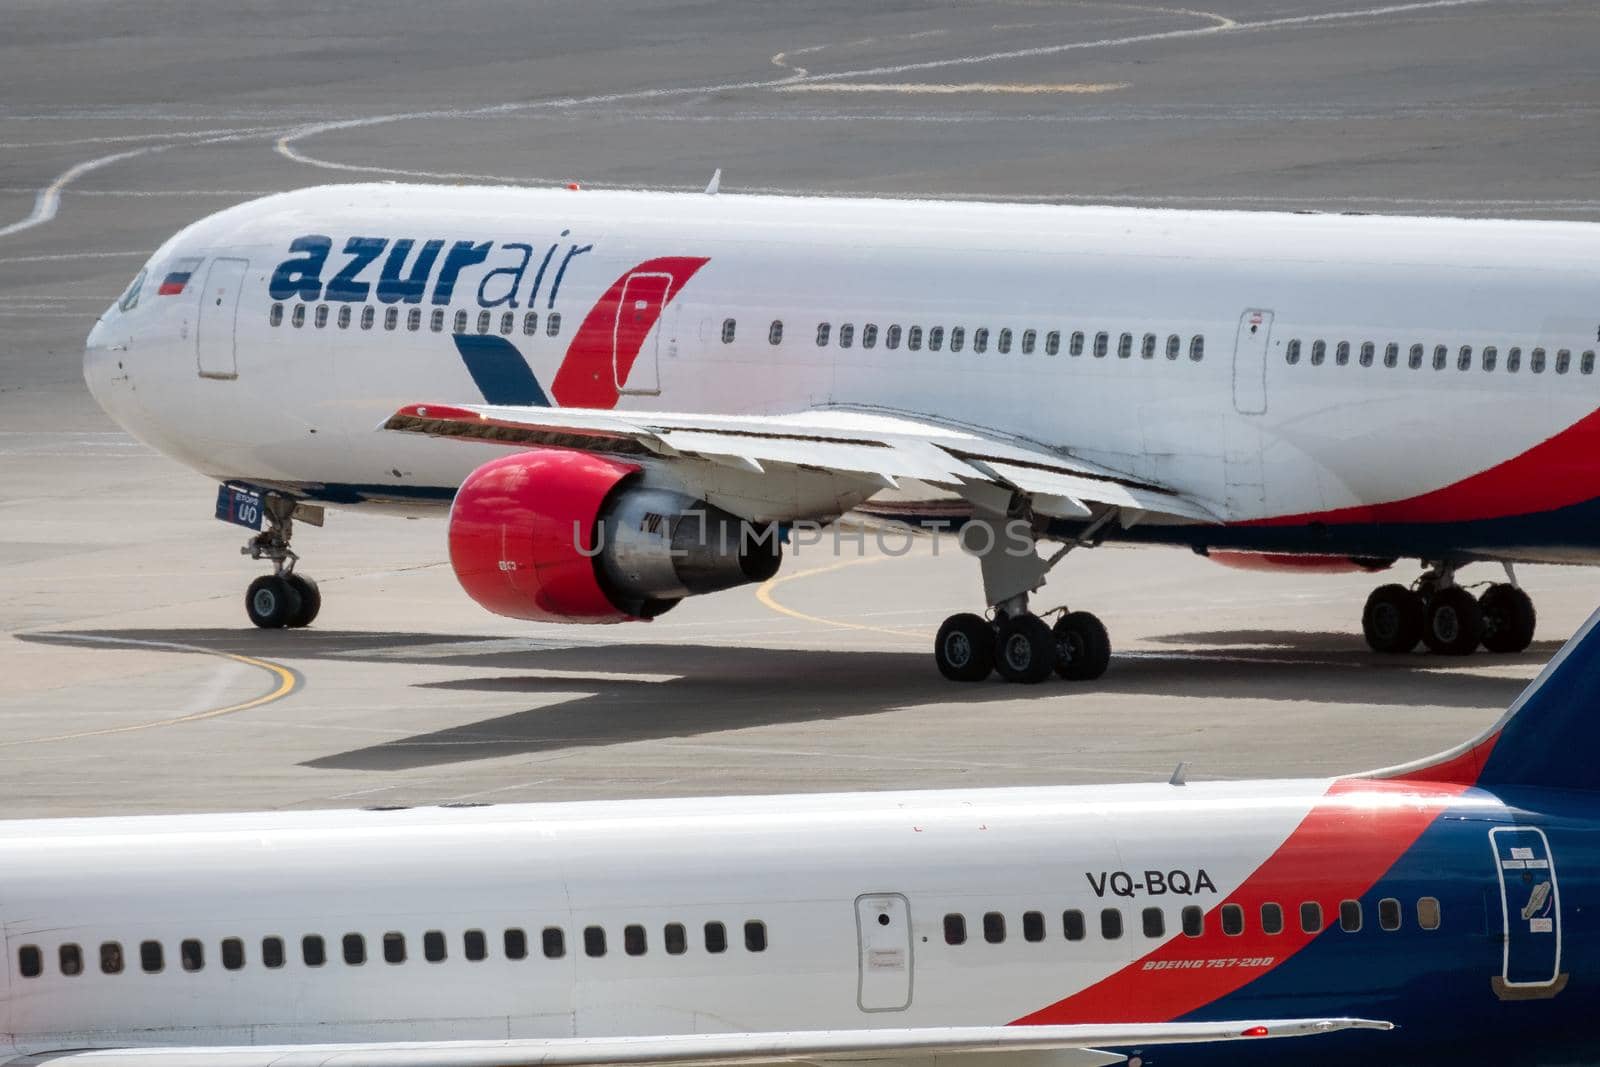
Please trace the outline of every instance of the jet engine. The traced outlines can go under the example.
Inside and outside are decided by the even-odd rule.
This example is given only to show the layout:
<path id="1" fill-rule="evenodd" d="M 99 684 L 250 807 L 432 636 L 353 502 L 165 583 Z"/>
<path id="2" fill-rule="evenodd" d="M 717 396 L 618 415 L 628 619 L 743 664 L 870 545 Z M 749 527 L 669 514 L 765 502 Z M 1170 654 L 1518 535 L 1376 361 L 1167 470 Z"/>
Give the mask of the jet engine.
<path id="1" fill-rule="evenodd" d="M 604 456 L 561 449 L 540 449 L 495 459 L 472 472 L 457 491 L 451 511 L 448 537 L 452 567 L 462 587 L 478 604 L 499 615 L 545 622 L 607 623 L 654 618 L 685 597 L 766 580 L 776 573 L 782 556 L 774 527 L 756 527 L 719 508 L 676 490 L 644 486 L 641 467 Z"/>

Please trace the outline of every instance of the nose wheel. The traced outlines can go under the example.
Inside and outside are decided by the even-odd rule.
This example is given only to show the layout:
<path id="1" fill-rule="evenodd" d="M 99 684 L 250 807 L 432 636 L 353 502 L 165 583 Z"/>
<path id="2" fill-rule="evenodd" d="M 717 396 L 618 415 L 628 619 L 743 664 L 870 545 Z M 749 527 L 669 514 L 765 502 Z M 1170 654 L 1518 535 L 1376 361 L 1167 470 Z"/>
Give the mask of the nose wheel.
<path id="1" fill-rule="evenodd" d="M 287 498 L 269 495 L 263 502 L 265 529 L 247 542 L 240 552 L 254 559 L 268 559 L 274 564 L 274 574 L 260 576 L 248 586 L 245 598 L 246 613 L 252 624 L 262 629 L 299 628 L 310 625 L 320 612 L 321 602 L 320 590 L 315 580 L 293 570 L 298 557 L 290 547 L 296 502 Z"/>

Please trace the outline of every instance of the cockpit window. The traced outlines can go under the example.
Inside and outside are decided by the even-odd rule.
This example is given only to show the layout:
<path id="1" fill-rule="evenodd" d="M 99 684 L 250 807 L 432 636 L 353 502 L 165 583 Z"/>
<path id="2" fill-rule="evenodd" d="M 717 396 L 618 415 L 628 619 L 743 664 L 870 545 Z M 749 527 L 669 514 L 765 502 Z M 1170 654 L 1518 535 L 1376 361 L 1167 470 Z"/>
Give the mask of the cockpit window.
<path id="1" fill-rule="evenodd" d="M 138 303 L 148 272 L 147 270 L 141 270 L 125 292 L 120 298 L 117 307 L 124 312 L 131 311 Z"/>

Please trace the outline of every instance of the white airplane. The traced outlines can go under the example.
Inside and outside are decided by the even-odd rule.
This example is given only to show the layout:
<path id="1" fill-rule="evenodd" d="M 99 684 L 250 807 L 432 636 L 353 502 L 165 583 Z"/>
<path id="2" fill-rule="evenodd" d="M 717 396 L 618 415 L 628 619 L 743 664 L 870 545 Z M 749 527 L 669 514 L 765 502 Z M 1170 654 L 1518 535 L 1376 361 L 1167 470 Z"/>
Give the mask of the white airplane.
<path id="1" fill-rule="evenodd" d="M 1596 1062 L 1600 984 L 1595 982 L 1600 813 L 1592 755 L 1600 688 L 1598 612 L 1490 731 L 1457 749 L 1414 765 L 1338 779 L 977 790 L 0 822 L 0 1065 L 75 1067 L 490 1067 L 871 1061 L 925 1067 L 1076 1067 L 1097 1064 L 1543 1064 Z M 1298 1036 L 1288 1047 L 1255 1037 Z"/>
<path id="2" fill-rule="evenodd" d="M 321 605 L 315 583 L 294 571 L 293 520 L 322 522 L 322 504 L 450 513 L 450 556 L 465 589 L 491 610 L 525 619 L 605 623 L 654 617 L 684 597 L 770 577 L 796 524 L 847 514 L 961 527 L 981 566 L 988 616 L 957 614 L 940 627 L 935 659 L 951 679 L 1098 677 L 1110 657 L 1105 628 L 1087 611 L 1064 612 L 1051 628 L 1028 602 L 1065 551 L 1110 540 L 1183 545 L 1235 566 L 1379 570 L 1404 557 L 1426 563 L 1416 583 L 1377 588 L 1363 612 L 1365 637 L 1379 651 L 1522 651 L 1532 640 L 1536 615 L 1510 564 L 1600 561 L 1600 376 L 1600 228 L 1591 223 L 1513 222 L 374 184 L 309 189 L 255 200 L 199 221 L 167 241 L 89 336 L 84 373 L 97 401 L 130 433 L 224 484 L 217 515 L 263 530 L 247 548 L 276 569 L 252 584 L 246 607 L 257 626 L 306 625 Z M 1473 560 L 1505 563 L 1509 579 L 1474 598 L 1455 578 Z"/>

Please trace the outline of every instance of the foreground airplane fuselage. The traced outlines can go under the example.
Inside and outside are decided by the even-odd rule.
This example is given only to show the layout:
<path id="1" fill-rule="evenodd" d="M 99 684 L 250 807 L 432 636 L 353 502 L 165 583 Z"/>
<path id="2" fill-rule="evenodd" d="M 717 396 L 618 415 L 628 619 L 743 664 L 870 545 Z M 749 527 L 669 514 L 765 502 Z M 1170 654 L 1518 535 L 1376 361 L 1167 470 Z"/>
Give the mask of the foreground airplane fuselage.
<path id="1" fill-rule="evenodd" d="M 743 414 L 839 407 L 905 414 L 1030 440 L 1203 503 L 1222 523 L 1122 523 L 1100 535 L 1226 549 L 1386 558 L 1593 561 L 1600 556 L 1600 374 L 1600 228 L 1588 223 L 1512 222 L 544 190 L 373 185 L 310 189 L 241 204 L 176 235 L 91 336 L 85 374 L 99 402 L 134 434 L 204 473 L 338 504 L 376 503 L 412 512 L 446 504 L 467 473 L 505 448 L 374 432 L 400 406 L 423 401 Z M 860 502 L 842 494 L 788 509 L 822 515 Z M 886 512 L 913 514 L 916 506 L 888 501 Z"/>

